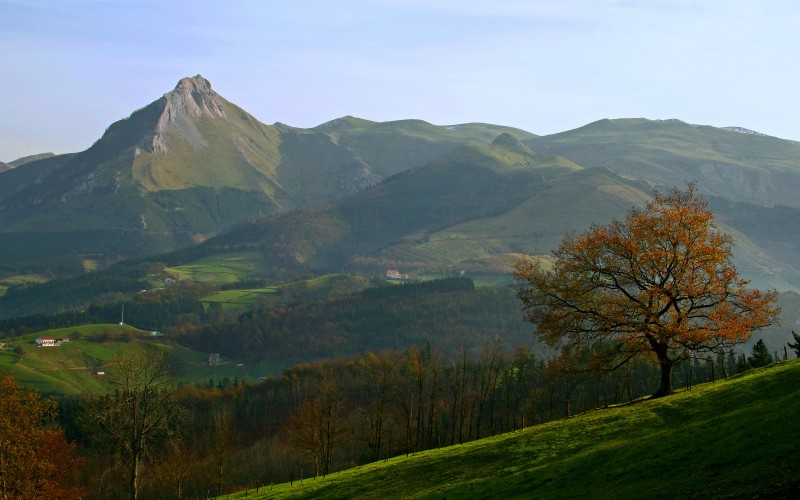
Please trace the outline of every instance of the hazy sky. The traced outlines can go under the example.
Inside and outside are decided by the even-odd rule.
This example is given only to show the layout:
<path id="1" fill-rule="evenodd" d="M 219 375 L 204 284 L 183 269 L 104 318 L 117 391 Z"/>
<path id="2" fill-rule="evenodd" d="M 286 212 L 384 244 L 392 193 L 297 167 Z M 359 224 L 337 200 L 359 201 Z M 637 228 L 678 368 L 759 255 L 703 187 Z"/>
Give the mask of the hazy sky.
<path id="1" fill-rule="evenodd" d="M 783 138 L 800 140 L 798 53 L 800 38 L 800 1 L 556 0 L 443 0 L 193 1 L 173 0 L 0 0 L 0 161 L 40 152 L 68 153 L 86 149 L 112 124 L 170 91 L 181 77 L 203 74 L 218 93 L 269 125 L 277 121 L 307 128 L 348 114 L 376 121 L 416 118 L 440 125 L 479 121 L 514 126 L 542 135 L 567 130 L 604 118 L 643 117 L 654 119 L 672 118 L 717 126 L 741 126 Z"/>

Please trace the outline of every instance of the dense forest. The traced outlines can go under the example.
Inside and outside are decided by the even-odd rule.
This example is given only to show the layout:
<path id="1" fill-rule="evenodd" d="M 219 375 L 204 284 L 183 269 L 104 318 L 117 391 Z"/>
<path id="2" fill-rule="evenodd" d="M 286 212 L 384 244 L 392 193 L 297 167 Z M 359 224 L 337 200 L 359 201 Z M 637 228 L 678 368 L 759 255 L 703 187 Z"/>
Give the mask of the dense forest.
<path id="1" fill-rule="evenodd" d="M 277 307 L 260 306 L 236 316 L 220 315 L 217 321 L 196 326 L 184 325 L 173 329 L 174 338 L 183 345 L 207 352 L 219 352 L 230 357 L 247 358 L 257 357 L 287 360 L 310 360 L 342 356 L 352 356 L 368 350 L 394 349 L 399 350 L 429 342 L 439 345 L 448 352 L 462 347 L 473 348 L 500 337 L 507 345 L 530 344 L 532 327 L 524 322 L 516 303 L 513 290 L 509 288 L 476 288 L 471 280 L 463 277 L 425 283 L 371 288 L 350 296 L 307 303 L 300 302 Z"/>

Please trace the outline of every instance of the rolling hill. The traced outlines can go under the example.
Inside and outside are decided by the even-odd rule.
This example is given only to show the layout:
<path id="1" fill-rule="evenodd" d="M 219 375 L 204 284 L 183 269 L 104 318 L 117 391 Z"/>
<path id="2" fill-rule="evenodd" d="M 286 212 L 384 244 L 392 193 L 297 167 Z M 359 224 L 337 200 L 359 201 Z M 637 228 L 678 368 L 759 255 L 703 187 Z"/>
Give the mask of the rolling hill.
<path id="1" fill-rule="evenodd" d="M 574 130 L 525 140 L 526 145 L 542 153 L 563 156 L 585 167 L 603 167 L 626 177 L 644 180 L 663 186 L 683 185 L 688 180 L 696 180 L 700 194 L 722 197 L 730 200 L 768 206 L 781 205 L 800 207 L 796 189 L 800 181 L 800 143 L 764 135 L 738 127 L 720 128 L 689 124 L 678 120 L 604 119 Z"/>
<path id="2" fill-rule="evenodd" d="M 270 367 L 264 364 L 251 366 L 234 363 L 227 359 L 220 365 L 209 365 L 207 353 L 159 342 L 161 338 L 129 325 L 105 324 L 94 324 L 51 330 L 4 339 L 5 347 L 0 350 L 0 371 L 10 374 L 20 383 L 43 393 L 64 395 L 77 394 L 102 393 L 109 391 L 113 387 L 104 375 L 125 352 L 144 342 L 166 350 L 171 354 L 173 371 L 171 377 L 176 382 L 189 382 L 206 381 L 210 378 L 221 379 L 225 377 L 254 380 L 269 371 Z M 36 347 L 33 340 L 45 334 L 66 341 L 54 347 Z"/>
<path id="3" fill-rule="evenodd" d="M 181 266 L 206 258 L 214 260 L 235 252 L 251 255 L 254 277 L 268 281 L 292 280 L 305 275 L 347 272 L 381 275 L 389 268 L 412 274 L 506 274 L 518 253 L 548 254 L 567 232 L 624 217 L 626 209 L 648 201 L 654 188 L 665 189 L 694 181 L 717 216 L 719 229 L 734 235 L 736 265 L 755 286 L 800 291 L 800 246 L 796 237 L 800 206 L 793 194 L 800 181 L 800 144 L 745 131 L 692 125 L 675 120 L 655 121 L 640 119 L 602 120 L 571 131 L 542 137 L 510 127 L 478 123 L 438 126 L 416 119 L 380 123 L 348 116 L 305 130 L 283 124 L 265 125 L 212 90 L 200 75 L 181 80 L 173 91 L 110 127 L 89 150 L 69 155 L 41 155 L 12 162 L 15 167 L 0 174 L 0 267 L 0 278 L 12 280 L 15 275 L 78 275 L 122 259 L 149 255 L 144 262 Z M 10 286 L 8 297 L 0 300 L 0 315 L 7 316 L 23 301 L 27 311 L 36 310 L 36 292 L 30 289 L 22 300 Z"/>
<path id="4" fill-rule="evenodd" d="M 149 256 L 140 264 L 125 264 L 126 275 L 140 280 L 147 271 L 130 272 L 138 266 L 162 263 L 172 267 L 190 265 L 204 259 L 219 260 L 243 253 L 251 262 L 239 261 L 254 277 L 269 282 L 292 280 L 306 275 L 355 272 L 367 275 L 383 275 L 387 269 L 399 269 L 406 274 L 494 274 L 507 276 L 514 258 L 521 253 L 547 255 L 568 231 L 586 229 L 591 223 L 604 224 L 623 216 L 631 206 L 642 206 L 652 195 L 654 182 L 626 177 L 600 166 L 585 168 L 561 156 L 551 156 L 532 150 L 517 136 L 502 132 L 492 144 L 476 143 L 462 144 L 421 166 L 392 175 L 380 183 L 339 200 L 266 216 L 244 224 L 195 246 L 174 253 Z M 710 208 L 716 213 L 719 229 L 735 236 L 735 261 L 742 274 L 757 287 L 775 287 L 781 290 L 800 290 L 800 246 L 796 240 L 800 208 L 760 205 L 707 194 Z M 41 285 L 19 290 L 11 289 L 0 300 L 0 317 L 52 311 L 60 292 Z M 121 266 L 72 280 L 69 307 L 78 307 L 76 290 L 90 289 L 89 281 L 107 280 L 95 288 L 103 294 L 114 292 L 107 277 L 123 273 Z M 327 126 L 340 142 L 347 132 L 371 127 L 371 122 L 350 118 Z M 118 292 L 127 293 L 143 288 L 137 281 L 127 280 Z M 752 137 L 727 131 L 719 133 L 747 138 Z"/>
<path id="5" fill-rule="evenodd" d="M 197 249 L 203 254 L 212 254 L 228 248 L 259 248 L 280 278 L 305 272 L 336 272 L 349 270 L 380 275 L 388 268 L 401 268 L 406 272 L 507 273 L 514 256 L 522 252 L 544 255 L 557 246 L 566 232 L 585 230 L 591 223 L 604 224 L 622 217 L 631 206 L 643 206 L 651 196 L 655 181 L 628 178 L 603 167 L 585 168 L 560 156 L 550 156 L 533 151 L 509 135 L 501 135 L 492 145 L 464 145 L 413 171 L 391 177 L 381 184 L 335 203 L 260 220 L 209 241 Z M 800 246 L 796 240 L 800 209 L 788 206 L 766 206 L 707 194 L 710 208 L 716 213 L 719 229 L 735 236 L 735 262 L 755 286 L 792 290 L 800 290 Z"/>
<path id="6" fill-rule="evenodd" d="M 792 361 L 752 371 L 732 379 L 702 385 L 669 397 L 605 409 L 469 443 L 389 459 L 321 477 L 243 491 L 231 498 L 428 498 L 433 497 L 480 498 L 796 498 L 800 493 L 800 458 L 797 453 L 797 443 L 800 439 L 795 417 L 800 411 L 800 396 L 795 382 L 800 374 L 800 363 Z"/>

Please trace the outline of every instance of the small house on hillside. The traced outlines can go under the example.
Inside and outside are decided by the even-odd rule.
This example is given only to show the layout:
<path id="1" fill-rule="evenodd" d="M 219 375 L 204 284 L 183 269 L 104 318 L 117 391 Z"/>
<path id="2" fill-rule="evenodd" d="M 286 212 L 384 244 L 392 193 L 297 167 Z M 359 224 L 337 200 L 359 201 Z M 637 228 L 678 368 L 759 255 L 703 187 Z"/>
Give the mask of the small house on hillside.
<path id="1" fill-rule="evenodd" d="M 54 337 L 50 336 L 44 336 L 37 338 L 35 341 L 36 345 L 40 347 L 46 347 L 50 346 L 51 347 L 56 345 L 56 340 Z"/>
<path id="2" fill-rule="evenodd" d="M 406 274 L 401 274 L 399 270 L 398 270 L 391 269 L 386 271 L 386 279 L 393 280 L 408 280 L 410 275 Z"/>

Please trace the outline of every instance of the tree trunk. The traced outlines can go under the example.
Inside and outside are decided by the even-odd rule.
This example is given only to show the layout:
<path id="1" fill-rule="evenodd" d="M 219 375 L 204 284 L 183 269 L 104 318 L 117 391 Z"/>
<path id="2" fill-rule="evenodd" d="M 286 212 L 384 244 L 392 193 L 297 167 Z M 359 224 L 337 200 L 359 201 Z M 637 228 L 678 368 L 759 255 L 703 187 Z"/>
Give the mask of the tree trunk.
<path id="1" fill-rule="evenodd" d="M 652 398 L 657 398 L 669 395 L 673 392 L 672 377 L 674 362 L 665 356 L 659 356 L 659 362 L 661 370 L 661 376 L 660 387 L 652 396 Z"/>
<path id="2" fill-rule="evenodd" d="M 129 487 L 130 489 L 130 500 L 137 500 L 138 496 L 138 488 L 139 458 L 139 451 L 134 451 L 130 467 Z"/>

